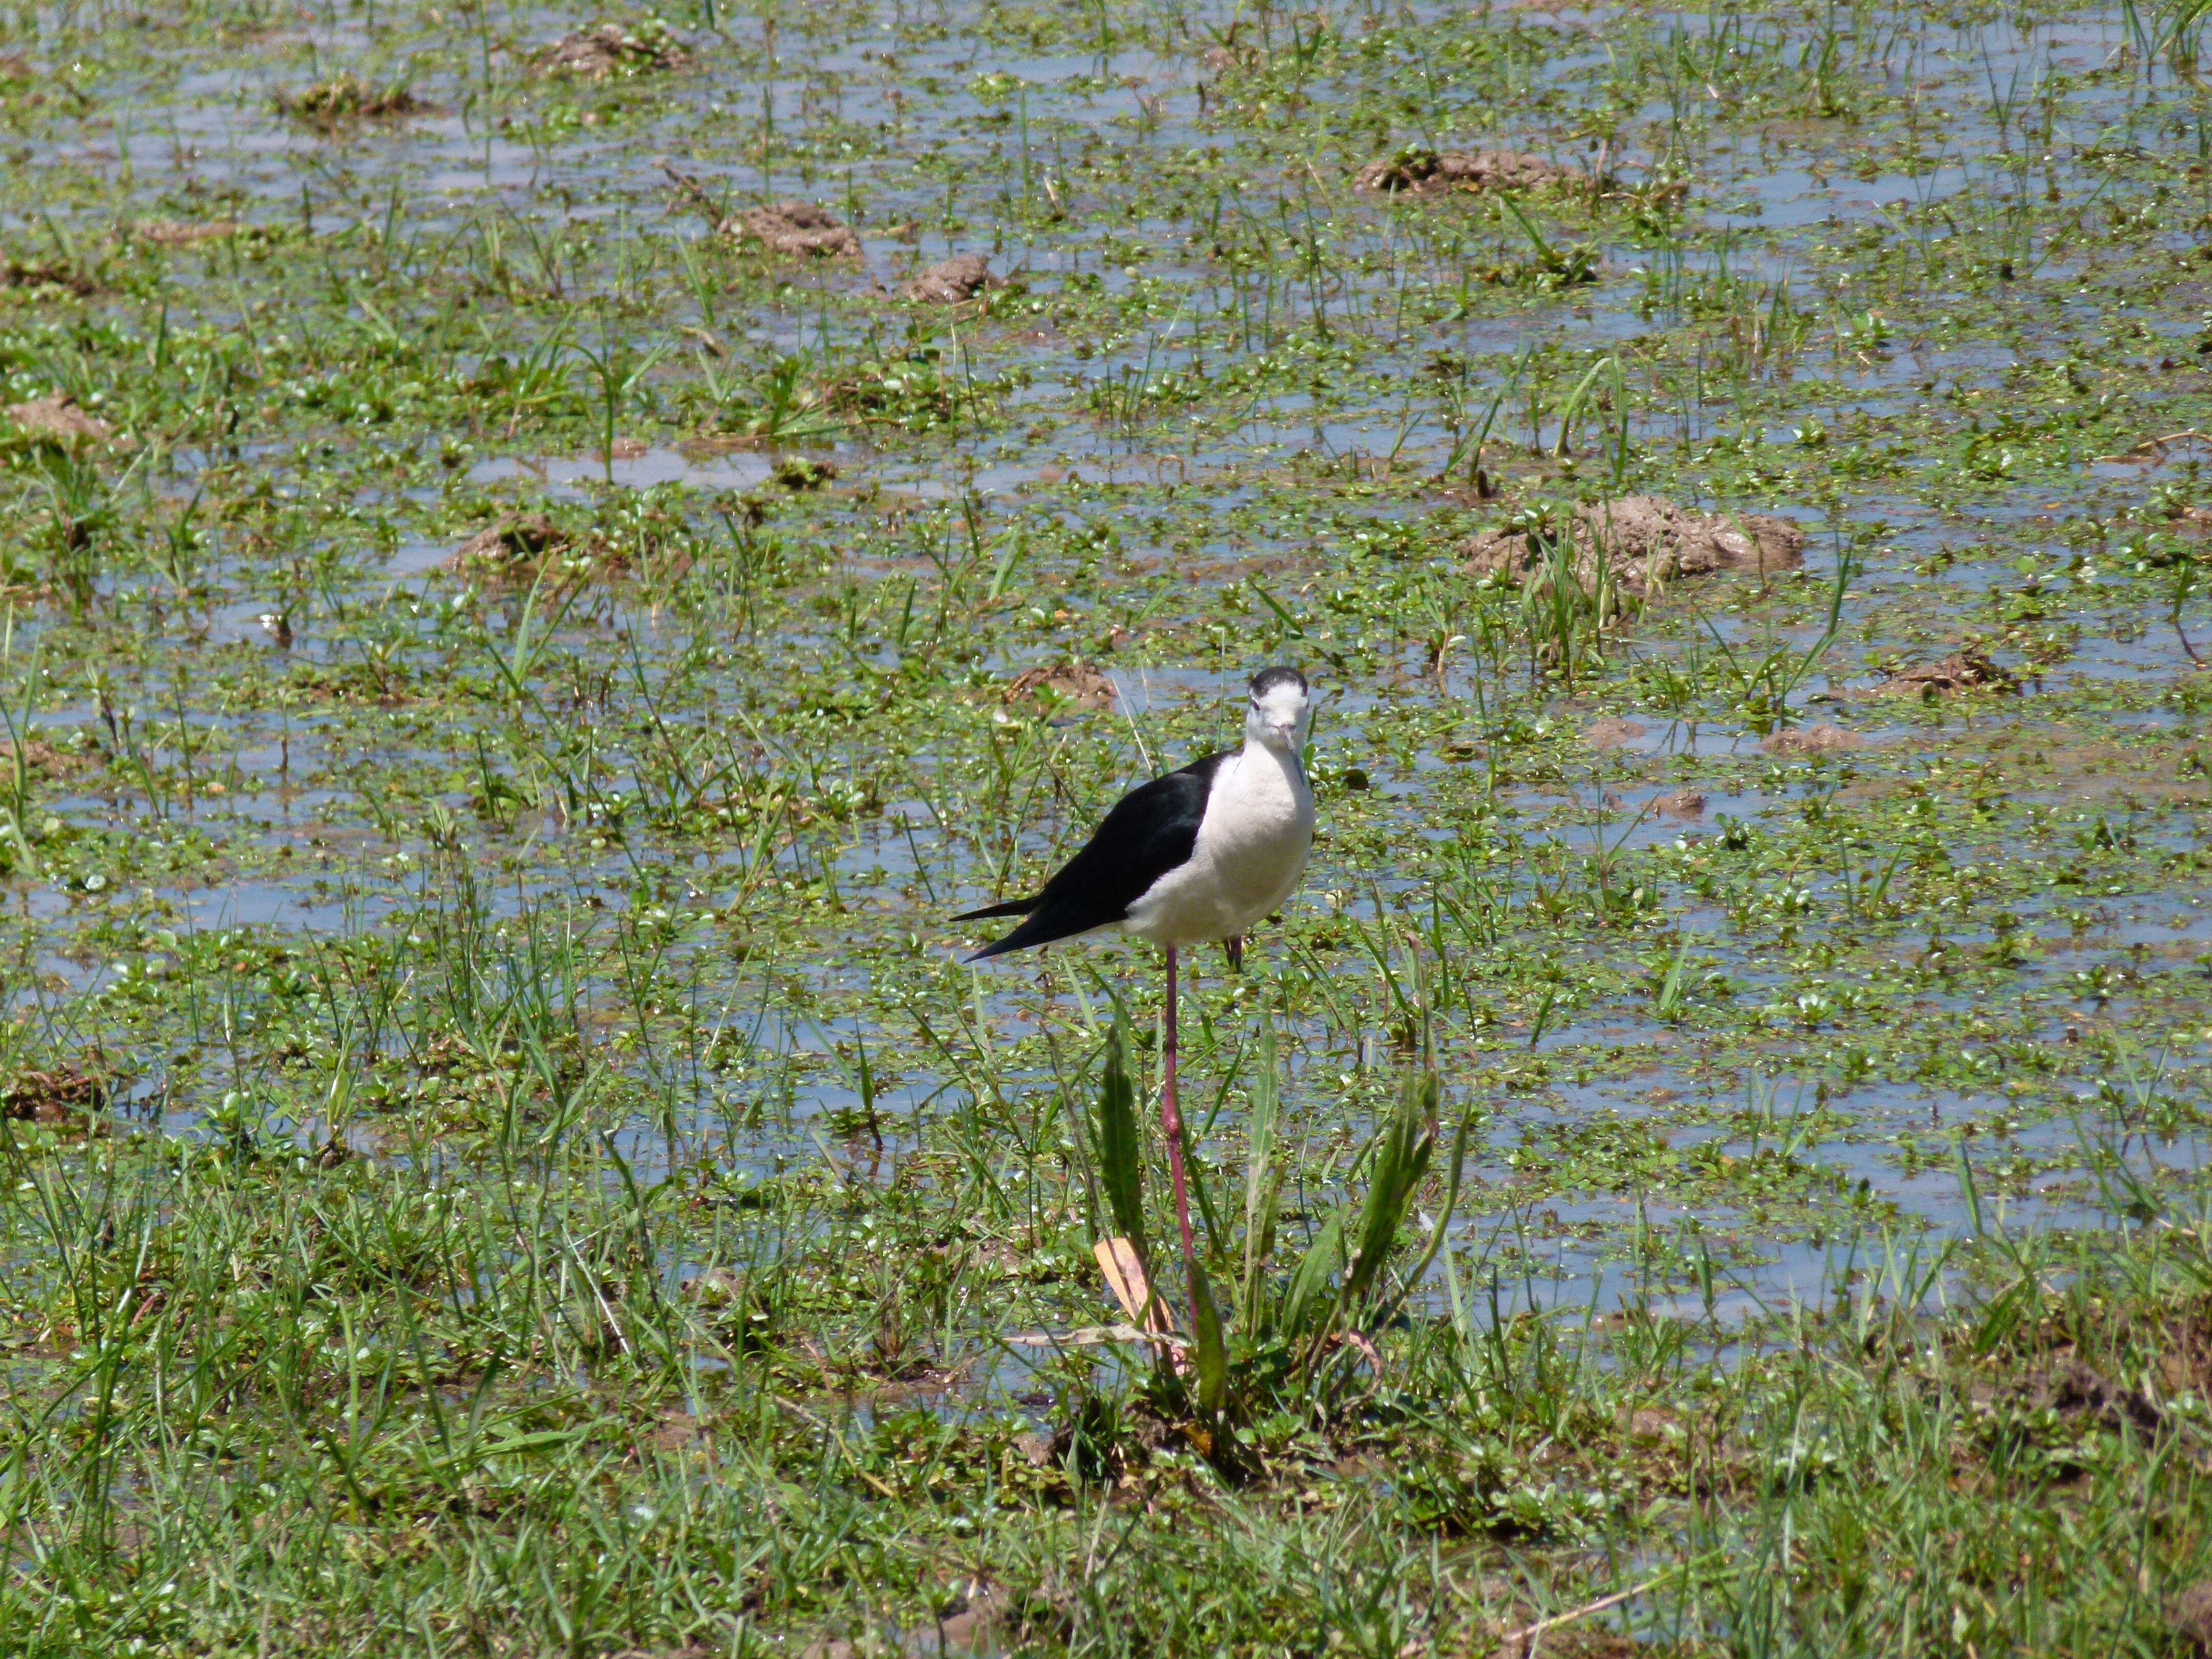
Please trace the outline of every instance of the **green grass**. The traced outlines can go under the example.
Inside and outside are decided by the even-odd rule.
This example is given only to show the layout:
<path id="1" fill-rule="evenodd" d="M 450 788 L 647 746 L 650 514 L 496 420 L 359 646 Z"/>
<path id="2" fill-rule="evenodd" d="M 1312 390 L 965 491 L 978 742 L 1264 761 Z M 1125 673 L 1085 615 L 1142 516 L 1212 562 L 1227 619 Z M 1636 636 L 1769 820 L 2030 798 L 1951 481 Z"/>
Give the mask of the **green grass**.
<path id="1" fill-rule="evenodd" d="M 718 3 L 652 19 L 485 6 L 203 4 L 0 12 L 0 405 L 64 397 L 107 439 L 0 425 L 0 973 L 2 1648 L 27 1654 L 1488 1653 L 1535 1625 L 1547 1654 L 2186 1654 L 2175 1597 L 2207 1577 L 2212 900 L 2212 590 L 2198 432 L 2212 429 L 2202 238 L 2212 157 L 2189 13 L 1785 7 L 1200 11 L 1184 5 L 735 11 Z M 1322 838 L 1304 890 L 1231 979 L 1206 951 L 1183 998 L 1183 1107 L 1206 1302 L 1192 1329 L 1156 1132 L 1158 964 L 1109 942 L 970 971 L 943 918 L 1033 881 L 1133 779 L 1225 741 L 1243 678 L 1285 659 L 1314 678 Z M 1571 509 L 1643 493 L 1802 526 L 1803 570 L 1682 580 L 1646 602 L 1569 556 Z M 1358 168 L 1407 148 L 1531 149 L 1578 179 L 1515 198 L 1359 193 Z M 1190 1365 L 1122 1337 L 1092 1247 L 1117 1235 L 1150 1253 Z M 866 259 L 778 261 L 713 228 L 793 196 L 853 223 Z M 948 252 L 986 252 L 1006 284 L 954 308 L 889 297 Z M 601 20 L 647 43 L 605 79 L 538 72 L 553 41 Z M 1462 544 L 1516 521 L 1553 546 L 1528 583 L 1472 579 Z M 1966 651 L 2007 683 L 1903 696 L 1896 672 Z"/>

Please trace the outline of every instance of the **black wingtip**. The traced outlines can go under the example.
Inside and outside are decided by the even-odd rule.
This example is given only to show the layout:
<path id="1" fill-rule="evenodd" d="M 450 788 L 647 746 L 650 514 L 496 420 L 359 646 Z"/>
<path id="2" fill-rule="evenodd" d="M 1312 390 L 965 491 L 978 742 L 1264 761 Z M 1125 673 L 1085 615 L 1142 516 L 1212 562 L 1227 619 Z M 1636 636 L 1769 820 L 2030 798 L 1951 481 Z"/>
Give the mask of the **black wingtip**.
<path id="1" fill-rule="evenodd" d="M 1005 902 L 970 911 L 951 918 L 951 922 L 957 923 L 1013 916 L 1027 917 L 1037 908 L 1039 898 L 1033 896 Z M 1026 922 L 978 951 L 963 958 L 963 964 L 979 963 L 1019 948 L 1030 942 L 1024 935 Z"/>
<path id="2" fill-rule="evenodd" d="M 958 915 L 950 919 L 953 923 L 1027 915 L 1038 902 L 1034 897 L 1005 902 Z"/>
<path id="3" fill-rule="evenodd" d="M 1023 923 L 963 960 L 969 963 L 977 963 L 1018 951 L 1037 947 L 1083 933 L 1106 924 L 1104 919 L 1085 915 L 1070 915 L 1065 906 L 1041 904 L 1031 909 Z"/>

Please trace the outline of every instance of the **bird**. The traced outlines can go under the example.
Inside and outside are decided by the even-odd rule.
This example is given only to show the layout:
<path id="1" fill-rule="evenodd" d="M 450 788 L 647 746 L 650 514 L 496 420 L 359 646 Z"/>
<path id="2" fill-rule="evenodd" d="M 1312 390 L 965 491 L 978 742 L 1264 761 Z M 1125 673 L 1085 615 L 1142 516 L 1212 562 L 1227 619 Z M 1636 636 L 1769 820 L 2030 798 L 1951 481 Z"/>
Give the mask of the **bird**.
<path id="1" fill-rule="evenodd" d="M 1082 848 L 1030 896 L 990 905 L 951 918 L 958 923 L 1019 915 L 1019 926 L 964 959 L 972 963 L 1066 939 L 1116 929 L 1159 945 L 1164 955 L 1165 981 L 1161 1109 L 1182 1253 L 1195 1305 L 1198 1273 L 1188 1203 L 1176 1091 L 1178 952 L 1206 941 L 1224 942 L 1232 968 L 1241 968 L 1243 936 L 1295 892 L 1308 861 L 1316 825 L 1315 800 L 1303 763 L 1313 702 L 1307 678 L 1294 666 L 1265 668 L 1250 680 L 1242 748 L 1209 754 L 1131 789 L 1114 805 Z"/>

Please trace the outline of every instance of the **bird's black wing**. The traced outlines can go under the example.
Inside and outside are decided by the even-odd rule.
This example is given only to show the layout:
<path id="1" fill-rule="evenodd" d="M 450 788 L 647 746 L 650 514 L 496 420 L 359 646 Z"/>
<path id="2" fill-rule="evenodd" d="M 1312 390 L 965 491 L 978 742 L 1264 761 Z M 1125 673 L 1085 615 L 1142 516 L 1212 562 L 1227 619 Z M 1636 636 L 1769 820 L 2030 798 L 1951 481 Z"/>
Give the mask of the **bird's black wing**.
<path id="1" fill-rule="evenodd" d="M 977 961 L 1092 930 L 1125 919 L 1132 904 L 1164 875 L 1190 859 L 1216 770 L 1227 756 L 1225 751 L 1207 756 L 1133 789 L 1118 800 L 1085 845 L 1049 878 L 1035 898 L 973 912 L 956 921 L 1010 914 L 1026 914 L 1024 922 L 967 960 Z"/>

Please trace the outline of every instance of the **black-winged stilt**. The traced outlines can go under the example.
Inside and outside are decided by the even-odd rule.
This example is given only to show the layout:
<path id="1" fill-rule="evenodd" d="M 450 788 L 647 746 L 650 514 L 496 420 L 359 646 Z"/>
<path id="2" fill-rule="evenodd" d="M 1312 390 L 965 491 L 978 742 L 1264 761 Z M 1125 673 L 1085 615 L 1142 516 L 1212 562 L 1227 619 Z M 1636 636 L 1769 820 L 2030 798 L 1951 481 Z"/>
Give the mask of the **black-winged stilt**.
<path id="1" fill-rule="evenodd" d="M 1161 945 L 1166 969 L 1161 1109 L 1182 1250 L 1194 1305 L 1198 1294 L 1176 1095 L 1178 951 L 1211 939 L 1225 943 L 1232 967 L 1241 966 L 1242 936 L 1294 891 L 1308 860 L 1315 824 L 1315 805 L 1301 761 L 1310 709 L 1310 687 L 1297 669 L 1277 665 L 1251 680 L 1242 749 L 1211 754 L 1129 791 L 1118 800 L 1083 848 L 1030 897 L 985 907 L 954 918 L 957 922 L 1018 915 L 1025 919 L 1009 933 L 966 959 L 973 962 L 1085 933 L 1118 928 Z"/>

